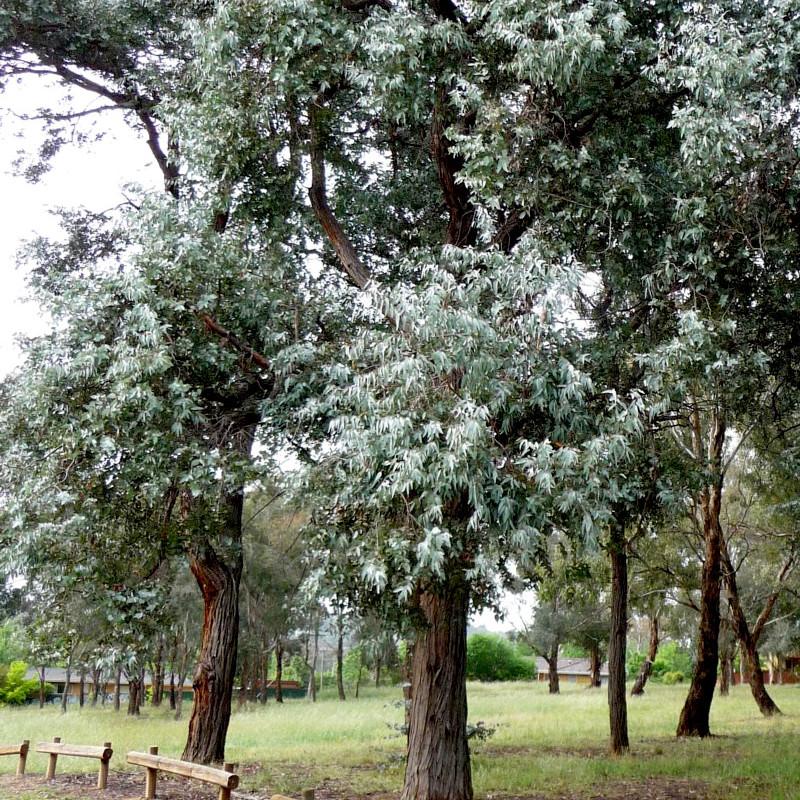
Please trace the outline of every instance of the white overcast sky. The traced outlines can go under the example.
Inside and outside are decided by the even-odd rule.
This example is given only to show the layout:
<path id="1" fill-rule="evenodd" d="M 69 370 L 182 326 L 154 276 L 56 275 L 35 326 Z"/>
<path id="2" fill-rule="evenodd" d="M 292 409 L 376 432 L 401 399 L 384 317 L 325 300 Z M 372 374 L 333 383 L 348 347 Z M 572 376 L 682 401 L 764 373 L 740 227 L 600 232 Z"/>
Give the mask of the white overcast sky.
<path id="1" fill-rule="evenodd" d="M 43 139 L 39 122 L 19 120 L 15 115 L 35 114 L 40 107 L 58 107 L 64 104 L 64 92 L 54 84 L 44 85 L 41 79 L 28 78 L 19 83 L 10 84 L 0 95 L 0 280 L 0 375 L 7 373 L 20 357 L 14 340 L 18 333 L 34 333 L 43 329 L 44 323 L 37 308 L 24 302 L 24 273 L 16 267 L 16 254 L 22 242 L 37 235 L 57 235 L 58 225 L 50 210 L 59 207 L 84 207 L 94 211 L 103 211 L 124 202 L 123 186 L 130 183 L 156 182 L 160 174 L 153 165 L 143 136 L 131 130 L 124 122 L 122 113 L 106 112 L 96 117 L 96 125 L 107 133 L 101 140 L 90 145 L 66 144 L 54 159 L 52 169 L 36 185 L 12 174 L 12 164 L 20 150 L 35 153 Z M 74 106 L 80 110 L 97 103 L 93 96 L 75 94 Z M 79 128 L 82 132 L 90 131 L 90 121 L 84 121 Z"/>
<path id="2" fill-rule="evenodd" d="M 28 79 L 10 86 L 0 96 L 0 378 L 20 360 L 15 338 L 19 334 L 34 334 L 46 329 L 46 321 L 34 305 L 24 302 L 24 272 L 16 266 L 16 253 L 23 242 L 37 235 L 58 236 L 58 225 L 50 209 L 83 207 L 93 211 L 104 211 L 125 201 L 124 186 L 131 183 L 158 185 L 161 179 L 141 132 L 130 130 L 121 113 L 105 112 L 97 116 L 96 126 L 106 132 L 100 141 L 85 145 L 67 144 L 54 159 L 52 169 L 35 185 L 13 174 L 12 165 L 19 151 L 36 152 L 42 140 L 41 128 L 36 121 L 21 121 L 14 115 L 33 114 L 41 107 L 57 107 L 64 102 L 64 92 L 55 85 L 43 85 L 41 80 Z M 498 623 L 490 611 L 474 617 L 471 624 L 493 630 L 519 629 L 530 622 L 532 594 L 526 593 L 521 596 L 505 596 L 503 604 L 506 619 Z M 97 102 L 91 95 L 74 107 L 84 109 Z M 79 130 L 90 131 L 89 125 L 83 122 Z"/>

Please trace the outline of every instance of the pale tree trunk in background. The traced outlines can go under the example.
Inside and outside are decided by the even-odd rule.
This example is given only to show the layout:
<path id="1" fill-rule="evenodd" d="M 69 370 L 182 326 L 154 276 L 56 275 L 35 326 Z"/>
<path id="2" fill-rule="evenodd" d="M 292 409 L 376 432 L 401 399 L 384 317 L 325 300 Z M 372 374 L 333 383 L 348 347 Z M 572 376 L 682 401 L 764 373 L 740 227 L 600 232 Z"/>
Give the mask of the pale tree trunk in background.
<path id="1" fill-rule="evenodd" d="M 68 657 L 66 669 L 64 690 L 62 694 L 61 703 L 61 709 L 62 713 L 66 713 L 67 709 L 70 686 L 72 667 L 72 654 L 71 651 Z"/>

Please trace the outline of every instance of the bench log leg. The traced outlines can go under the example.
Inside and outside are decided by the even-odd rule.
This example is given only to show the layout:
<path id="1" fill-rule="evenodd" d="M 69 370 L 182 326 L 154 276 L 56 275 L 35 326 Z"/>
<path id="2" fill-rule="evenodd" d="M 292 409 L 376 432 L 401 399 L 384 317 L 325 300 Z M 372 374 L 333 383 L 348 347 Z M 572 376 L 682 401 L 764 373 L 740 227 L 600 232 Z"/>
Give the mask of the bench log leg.
<path id="1" fill-rule="evenodd" d="M 98 777 L 97 788 L 100 790 L 104 790 L 107 786 L 109 767 L 109 760 L 101 759 Z M 111 742 L 105 742 L 103 746 L 106 748 L 111 748 Z"/>
<path id="2" fill-rule="evenodd" d="M 17 763 L 16 775 L 19 777 L 23 776 L 25 772 L 27 756 L 30 744 L 29 740 L 24 740 L 20 747 L 18 765 Z"/>
<path id="3" fill-rule="evenodd" d="M 154 800 L 156 795 L 157 773 L 157 769 L 147 767 L 146 773 L 145 800 Z M 149 753 L 152 755 L 158 755 L 158 746 L 149 746 Z"/>
<path id="4" fill-rule="evenodd" d="M 55 753 L 49 753 L 49 759 L 46 774 L 46 780 L 53 780 L 55 773 L 58 755 Z M 62 738 L 58 737 L 54 737 L 53 740 L 54 743 L 60 743 Z"/>

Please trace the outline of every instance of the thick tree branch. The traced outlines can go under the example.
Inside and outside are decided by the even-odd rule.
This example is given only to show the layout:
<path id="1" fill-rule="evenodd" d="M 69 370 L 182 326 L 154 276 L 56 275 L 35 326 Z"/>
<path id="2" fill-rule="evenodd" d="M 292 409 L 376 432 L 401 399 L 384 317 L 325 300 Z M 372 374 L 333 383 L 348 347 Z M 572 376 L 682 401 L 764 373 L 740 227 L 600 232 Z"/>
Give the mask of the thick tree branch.
<path id="1" fill-rule="evenodd" d="M 431 131 L 431 153 L 436 164 L 440 183 L 449 215 L 449 220 L 445 240 L 447 244 L 464 247 L 474 244 L 477 233 L 475 226 L 475 209 L 471 201 L 469 190 L 464 184 L 458 181 L 458 175 L 464 165 L 463 159 L 450 151 L 451 143 L 447 137 L 445 131 L 447 124 L 445 120 L 446 90 L 441 88 L 436 100 Z M 465 123 L 468 127 L 472 125 L 474 119 L 465 119 Z"/>
<path id="2" fill-rule="evenodd" d="M 209 315 L 205 313 L 199 313 L 198 316 L 208 331 L 218 336 L 226 343 L 244 355 L 251 361 L 263 370 L 271 370 L 270 362 L 264 356 L 241 340 L 221 325 Z"/>
<path id="3" fill-rule="evenodd" d="M 321 108 L 316 102 L 309 105 L 310 151 L 312 182 L 309 192 L 309 196 L 313 210 L 337 256 L 343 270 L 351 282 L 359 289 L 363 289 L 370 280 L 370 273 L 359 257 L 354 247 L 336 218 L 328 202 L 326 184 L 324 149 L 322 139 L 322 127 L 320 117 Z"/>

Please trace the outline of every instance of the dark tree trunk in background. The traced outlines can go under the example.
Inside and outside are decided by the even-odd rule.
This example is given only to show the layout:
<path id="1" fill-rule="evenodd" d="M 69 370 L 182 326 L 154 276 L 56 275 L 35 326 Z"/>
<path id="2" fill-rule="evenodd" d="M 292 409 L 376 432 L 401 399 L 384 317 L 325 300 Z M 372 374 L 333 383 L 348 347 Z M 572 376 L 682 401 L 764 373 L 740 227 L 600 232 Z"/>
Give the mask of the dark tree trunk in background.
<path id="1" fill-rule="evenodd" d="M 712 429 L 708 446 L 708 462 L 713 482 L 703 489 L 699 497 L 702 519 L 705 550 L 701 587 L 700 620 L 697 642 L 696 661 L 689 692 L 682 709 L 676 735 L 706 737 L 710 735 L 709 716 L 717 679 L 720 615 L 721 554 L 722 534 L 720 521 L 723 481 L 721 463 L 726 427 L 722 414 L 717 411 L 713 414 Z M 699 415 L 696 411 L 694 422 L 695 452 L 701 455 L 701 440 Z"/>
<path id="2" fill-rule="evenodd" d="M 152 693 L 152 705 L 158 707 L 162 704 L 164 691 L 165 674 L 164 673 L 164 643 L 163 636 L 159 636 L 155 660 L 152 666 L 152 678 L 153 682 Z"/>
<path id="3" fill-rule="evenodd" d="M 626 649 L 628 618 L 628 570 L 624 522 L 614 522 L 612 526 L 609 547 L 612 572 L 611 599 L 611 623 L 608 656 L 608 693 L 610 732 L 610 749 L 613 754 L 621 754 L 629 751 L 626 690 Z"/>
<path id="4" fill-rule="evenodd" d="M 343 680 L 343 634 L 340 629 L 337 642 L 336 665 L 336 677 L 338 697 L 340 701 L 345 701 L 346 699 Z"/>
<path id="5" fill-rule="evenodd" d="M 589 688 L 600 688 L 602 684 L 601 681 L 601 665 L 600 648 L 599 643 L 594 642 L 589 649 L 590 671 L 590 683 Z"/>
<path id="6" fill-rule="evenodd" d="M 169 702 L 170 710 L 174 711 L 176 708 L 176 696 L 175 675 L 174 671 L 170 671 L 169 694 Z"/>
<path id="7" fill-rule="evenodd" d="M 121 691 L 122 669 L 118 666 L 115 679 L 114 700 L 114 710 L 119 712 L 121 703 Z"/>
<path id="8" fill-rule="evenodd" d="M 131 716 L 139 715 L 140 711 L 140 694 L 143 688 L 140 682 L 140 675 L 136 672 L 131 671 L 128 675 L 128 683 L 129 693 L 127 714 Z"/>
<path id="9" fill-rule="evenodd" d="M 640 669 L 631 692 L 631 696 L 639 696 L 644 694 L 644 689 L 652 671 L 652 668 L 658 652 L 659 642 L 659 622 L 657 613 L 649 616 L 650 637 L 647 656 Z"/>
<path id="10" fill-rule="evenodd" d="M 101 669 L 95 666 L 91 669 L 93 687 L 92 692 L 92 706 L 96 706 L 98 701 L 99 694 L 101 690 L 101 682 L 103 677 Z"/>
<path id="11" fill-rule="evenodd" d="M 283 703 L 282 688 L 283 646 L 280 638 L 278 638 L 276 644 L 276 666 L 275 689 L 275 699 L 276 703 Z"/>
<path id="12" fill-rule="evenodd" d="M 220 558 L 209 542 L 200 551 L 191 555 L 190 566 L 203 595 L 204 616 L 199 656 L 193 680 L 194 700 L 187 741 L 182 759 L 205 764 L 224 761 L 225 743 L 231 712 L 231 704 L 236 665 L 239 622 L 238 599 L 242 566 L 241 551 L 234 559 L 234 565 L 230 566 Z M 242 493 L 229 498 L 238 508 L 239 531 L 241 522 Z"/>
<path id="13" fill-rule="evenodd" d="M 452 580 L 438 591 L 423 591 L 418 599 L 418 609 L 427 626 L 418 630 L 413 655 L 411 683 L 411 702 L 406 773 L 401 800 L 472 800 L 470 757 L 466 734 L 467 714 L 466 675 L 466 631 L 469 596 L 467 587 L 463 582 Z"/>
<path id="14" fill-rule="evenodd" d="M 376 656 L 375 669 L 375 688 L 379 688 L 380 684 L 381 676 L 382 660 L 380 655 Z"/>
<path id="15" fill-rule="evenodd" d="M 733 630 L 741 644 L 741 651 L 750 675 L 749 683 L 752 695 L 761 713 L 767 717 L 780 714 L 780 710 L 766 690 L 757 645 L 762 632 L 771 615 L 779 593 L 779 588 L 770 594 L 751 633 L 740 600 L 735 572 L 725 542 L 722 542 L 722 561 Z M 793 563 L 793 556 L 783 566 L 778 576 L 778 586 L 782 583 L 791 570 Z"/>
<path id="16" fill-rule="evenodd" d="M 85 704 L 86 684 L 86 670 L 85 666 L 81 666 L 79 673 L 79 707 L 83 708 Z"/>
<path id="17" fill-rule="evenodd" d="M 729 696 L 732 671 L 732 660 L 729 653 L 720 656 L 720 675 L 718 692 L 720 696 Z"/>
<path id="18" fill-rule="evenodd" d="M 554 642 L 551 647 L 549 653 L 545 656 L 548 666 L 548 684 L 549 694 L 560 694 L 560 686 L 558 668 L 559 643 Z"/>

